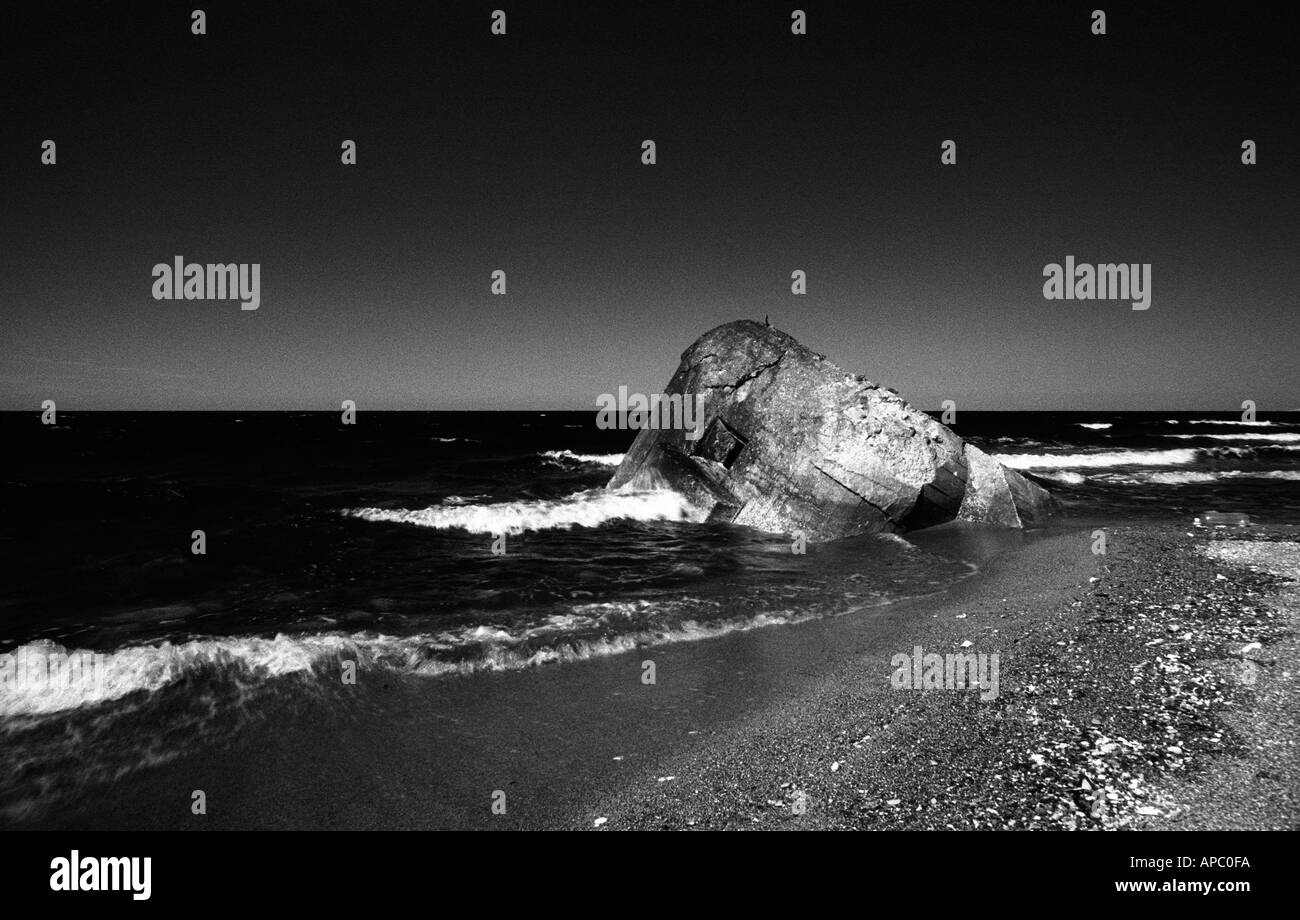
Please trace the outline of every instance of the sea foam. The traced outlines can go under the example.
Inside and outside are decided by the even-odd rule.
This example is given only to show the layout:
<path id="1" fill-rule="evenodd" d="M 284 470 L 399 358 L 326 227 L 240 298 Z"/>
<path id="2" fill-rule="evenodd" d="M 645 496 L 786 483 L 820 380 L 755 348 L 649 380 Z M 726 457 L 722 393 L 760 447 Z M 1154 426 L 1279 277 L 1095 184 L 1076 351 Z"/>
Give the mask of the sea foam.
<path id="1" fill-rule="evenodd" d="M 1300 433 L 1292 432 L 1265 433 L 1255 432 L 1242 432 L 1244 433 L 1222 434 L 1207 433 L 1191 434 L 1169 434 L 1164 437 L 1180 439 L 1206 439 L 1230 441 L 1263 441 L 1279 443 L 1288 442 L 1300 442 Z"/>
<path id="2" fill-rule="evenodd" d="M 555 461 L 568 461 L 576 463 L 606 466 L 618 466 L 623 460 L 625 455 L 620 453 L 604 455 L 590 454 L 578 454 L 566 449 L 541 452 L 540 456 Z"/>
<path id="3" fill-rule="evenodd" d="M 401 523 L 438 529 L 459 529 L 478 534 L 518 534 L 523 532 L 598 526 L 620 520 L 647 521 L 700 521 L 704 515 L 683 496 L 668 490 L 614 491 L 597 489 L 583 491 L 559 500 L 533 500 L 454 506 L 439 505 L 418 509 L 359 508 L 345 511 L 345 515 L 373 522 Z"/>
<path id="4" fill-rule="evenodd" d="M 1110 451 L 1090 453 L 1052 454 L 993 454 L 994 458 L 1010 469 L 1052 469 L 1127 466 L 1170 466 L 1190 463 L 1196 461 L 1196 449 L 1188 449 Z"/>
<path id="5" fill-rule="evenodd" d="M 818 617 L 816 610 L 774 609 L 709 620 L 697 619 L 718 604 L 695 597 L 661 601 L 637 600 L 576 605 L 537 624 L 510 628 L 488 622 L 419 635 L 396 636 L 374 633 L 218 637 L 127 647 L 103 654 L 100 686 L 79 683 L 53 692 L 0 683 L 0 718 L 39 717 L 110 702 L 141 692 L 148 697 L 182 682 L 207 679 L 251 688 L 281 678 L 300 677 L 319 686 L 337 684 L 342 662 L 351 660 L 361 671 L 385 671 L 430 677 L 490 670 L 514 670 L 621 653 L 643 646 L 668 644 Z M 46 641 L 19 648 L 14 654 L 68 654 L 68 650 Z"/>

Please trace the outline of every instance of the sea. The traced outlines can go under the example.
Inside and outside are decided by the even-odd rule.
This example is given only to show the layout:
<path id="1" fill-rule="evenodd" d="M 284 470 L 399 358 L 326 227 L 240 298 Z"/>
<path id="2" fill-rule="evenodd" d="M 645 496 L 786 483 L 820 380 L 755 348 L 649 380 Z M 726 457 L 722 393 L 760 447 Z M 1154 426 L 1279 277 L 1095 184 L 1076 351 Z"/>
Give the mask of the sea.
<path id="1" fill-rule="evenodd" d="M 604 489 L 636 432 L 597 429 L 594 412 L 362 412 L 347 426 L 337 412 L 217 413 L 59 413 L 54 426 L 32 413 L 0 413 L 4 442 L 0 491 L 0 821 L 30 820 L 69 795 L 228 738 L 251 720 L 275 720 L 295 696 L 332 693 L 360 673 L 416 684 L 435 695 L 443 684 L 485 671 L 567 667 L 584 658 L 833 616 L 866 616 L 900 600 L 940 592 L 975 574 L 990 556 L 1059 529 L 1141 521 L 1191 523 L 1205 511 L 1239 512 L 1260 523 L 1300 523 L 1300 413 L 1263 413 L 1248 422 L 1235 412 L 960 412 L 954 431 L 1051 490 L 1062 510 L 1046 527 L 1027 532 L 949 525 L 904 535 L 871 535 L 794 550 L 791 537 L 705 521 L 674 492 Z"/>

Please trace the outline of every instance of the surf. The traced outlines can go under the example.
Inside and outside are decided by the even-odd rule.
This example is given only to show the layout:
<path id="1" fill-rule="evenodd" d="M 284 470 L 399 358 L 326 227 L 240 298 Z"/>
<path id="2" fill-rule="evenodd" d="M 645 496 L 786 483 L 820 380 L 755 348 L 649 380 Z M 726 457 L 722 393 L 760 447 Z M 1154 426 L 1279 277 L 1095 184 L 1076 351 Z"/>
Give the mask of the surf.
<path id="1" fill-rule="evenodd" d="M 476 534 L 512 534 L 579 527 L 593 528 L 617 521 L 655 521 L 700 522 L 704 516 L 683 495 L 667 490 L 642 490 L 622 492 L 595 489 L 579 492 L 559 500 L 530 500 L 454 506 L 438 505 L 415 509 L 386 509 L 369 507 L 344 510 L 343 515 L 371 522 L 396 523 L 444 530 L 457 529 Z"/>

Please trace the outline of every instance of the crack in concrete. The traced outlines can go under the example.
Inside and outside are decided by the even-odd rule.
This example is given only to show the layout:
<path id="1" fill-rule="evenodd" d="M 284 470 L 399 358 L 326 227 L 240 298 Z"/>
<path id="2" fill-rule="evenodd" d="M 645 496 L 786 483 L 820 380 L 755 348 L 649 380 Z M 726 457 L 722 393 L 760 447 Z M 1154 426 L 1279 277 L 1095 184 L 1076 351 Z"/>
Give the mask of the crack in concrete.
<path id="1" fill-rule="evenodd" d="M 788 352 L 783 351 L 774 361 L 760 366 L 755 370 L 741 377 L 734 383 L 726 384 L 706 385 L 706 389 L 721 389 L 734 390 L 738 389 L 746 383 L 779 366 Z"/>

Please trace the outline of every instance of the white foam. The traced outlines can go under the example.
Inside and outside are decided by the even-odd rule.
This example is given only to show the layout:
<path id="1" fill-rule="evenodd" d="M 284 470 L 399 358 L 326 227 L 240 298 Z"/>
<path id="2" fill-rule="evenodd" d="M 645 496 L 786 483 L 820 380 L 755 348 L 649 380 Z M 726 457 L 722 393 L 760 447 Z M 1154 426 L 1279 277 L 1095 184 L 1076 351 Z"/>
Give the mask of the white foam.
<path id="1" fill-rule="evenodd" d="M 1096 430 L 1102 430 L 1112 428 L 1112 423 L 1077 423 L 1078 427 Z"/>
<path id="2" fill-rule="evenodd" d="M 396 636 L 372 633 L 198 639 L 184 643 L 134 646 L 104 654 L 100 684 L 74 684 L 55 692 L 38 692 L 12 682 L 0 683 L 0 718 L 39 717 L 119 699 L 138 692 L 150 694 L 204 672 L 248 687 L 260 686 L 275 678 L 296 675 L 337 682 L 340 660 L 354 661 L 361 670 L 384 670 L 429 676 L 527 668 L 547 664 L 615 654 L 645 646 L 688 641 L 771 625 L 799 622 L 819 615 L 811 611 L 777 610 L 704 622 L 670 616 L 678 610 L 717 606 L 692 598 L 691 603 L 671 602 L 665 607 L 646 600 L 579 605 L 533 626 L 515 630 L 489 624 L 472 625 L 435 634 Z M 43 641 L 15 651 L 43 654 L 68 650 Z M 658 626 L 655 621 L 667 612 L 671 621 Z M 589 636 L 574 635 L 584 629 Z"/>
<path id="3" fill-rule="evenodd" d="M 1203 452 L 1213 457 L 1255 457 L 1262 451 L 1270 453 L 1277 452 L 1295 452 L 1300 451 L 1300 444 L 1267 443 L 1252 447 L 1212 447 L 1202 448 Z"/>
<path id="4" fill-rule="evenodd" d="M 1184 471 L 1142 471 L 1125 474 L 1103 474 L 1093 478 L 1099 481 L 1112 483 L 1174 485 L 1215 483 L 1224 480 L 1265 479 L 1300 481 L 1300 470 L 1248 471 L 1238 470 L 1216 471 Z"/>
<path id="5" fill-rule="evenodd" d="M 1255 427 L 1281 427 L 1283 426 L 1292 427 L 1286 423 L 1279 423 L 1271 421 L 1258 421 L 1199 419 L 1197 420 L 1189 420 L 1186 424 Z"/>
<path id="6" fill-rule="evenodd" d="M 578 454 L 568 450 L 542 452 L 540 456 L 553 460 L 565 460 L 579 463 L 609 466 L 617 466 L 623 461 L 625 454 L 609 454 L 605 455 L 587 454 Z"/>
<path id="7" fill-rule="evenodd" d="M 1158 471 L 1139 476 L 1137 480 L 1157 484 L 1183 484 L 1216 482 L 1220 477 L 1213 473 L 1192 471 Z"/>
<path id="8" fill-rule="evenodd" d="M 1265 441 L 1279 443 L 1300 441 L 1300 433 L 1292 432 L 1267 433 L 1249 432 L 1244 433 L 1222 434 L 1203 433 L 1199 434 L 1175 434 L 1165 435 L 1165 437 L 1181 439 L 1207 439 L 1233 441 Z"/>
<path id="9" fill-rule="evenodd" d="M 1190 449 L 1112 451 L 1089 453 L 1061 454 L 993 454 L 994 458 L 1010 469 L 1051 469 L 1129 466 L 1170 466 L 1191 463 L 1196 459 L 1196 450 Z"/>
<path id="10" fill-rule="evenodd" d="M 16 665 L 0 683 L 0 717 L 40 715 L 118 699 L 138 691 L 154 692 L 204 668 L 212 668 L 238 680 L 260 680 L 308 671 L 349 645 L 345 639 L 329 636 L 276 637 L 272 638 L 240 637 L 128 647 L 93 657 L 94 667 L 84 668 L 78 680 L 23 680 L 24 661 L 77 654 L 46 640 L 27 644 L 10 653 Z"/>
<path id="11" fill-rule="evenodd" d="M 1067 471 L 1062 471 L 1048 474 L 1044 474 L 1044 478 L 1057 482 L 1068 484 L 1081 484 L 1086 481 L 1086 477 L 1079 473 Z"/>
<path id="12" fill-rule="evenodd" d="M 433 506 L 415 510 L 364 508 L 346 510 L 343 514 L 369 521 L 399 523 L 438 529 L 462 529 L 471 533 L 494 534 L 597 526 L 617 520 L 653 521 L 701 521 L 704 515 L 680 494 L 667 490 L 612 491 L 597 489 L 584 491 L 559 500 L 535 500 L 459 506 Z"/>

